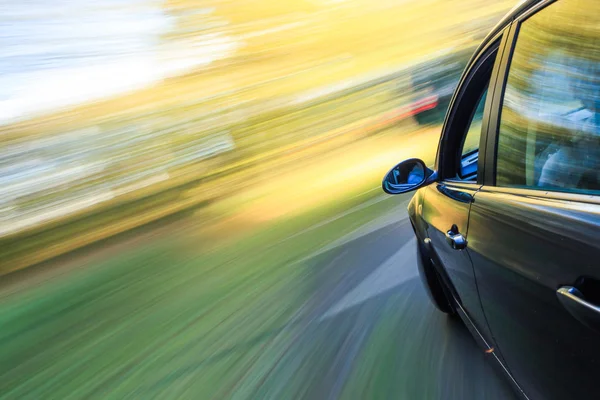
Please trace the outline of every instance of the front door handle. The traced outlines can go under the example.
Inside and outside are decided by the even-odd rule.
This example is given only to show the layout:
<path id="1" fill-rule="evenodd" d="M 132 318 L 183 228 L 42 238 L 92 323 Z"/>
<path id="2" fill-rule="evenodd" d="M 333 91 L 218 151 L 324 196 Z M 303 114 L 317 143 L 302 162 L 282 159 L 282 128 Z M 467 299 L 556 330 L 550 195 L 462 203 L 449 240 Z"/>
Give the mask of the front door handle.
<path id="1" fill-rule="evenodd" d="M 563 286 L 557 290 L 557 296 L 560 303 L 570 314 L 585 325 L 600 332 L 600 307 L 587 301 L 580 290 L 572 286 Z"/>
<path id="2" fill-rule="evenodd" d="M 449 231 L 445 233 L 447 243 L 455 250 L 461 250 L 467 248 L 467 241 L 465 237 L 459 232 L 457 226 L 453 225 Z"/>

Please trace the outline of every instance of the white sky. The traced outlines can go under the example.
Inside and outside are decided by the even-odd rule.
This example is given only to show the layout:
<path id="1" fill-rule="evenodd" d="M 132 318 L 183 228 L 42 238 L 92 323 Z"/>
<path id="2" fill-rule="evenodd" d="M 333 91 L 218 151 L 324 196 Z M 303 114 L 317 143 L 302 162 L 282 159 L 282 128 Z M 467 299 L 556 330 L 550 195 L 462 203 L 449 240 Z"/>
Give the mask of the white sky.
<path id="1" fill-rule="evenodd" d="M 0 124 L 6 124 L 42 113 L 138 89 L 159 80 L 197 66 L 207 64 L 234 51 L 236 44 L 229 38 L 222 36 L 205 37 L 192 46 L 159 50 L 160 36 L 171 29 L 173 22 L 162 12 L 160 2 L 149 0 L 52 0 L 21 0 L 8 2 L 0 1 L 0 96 Z"/>

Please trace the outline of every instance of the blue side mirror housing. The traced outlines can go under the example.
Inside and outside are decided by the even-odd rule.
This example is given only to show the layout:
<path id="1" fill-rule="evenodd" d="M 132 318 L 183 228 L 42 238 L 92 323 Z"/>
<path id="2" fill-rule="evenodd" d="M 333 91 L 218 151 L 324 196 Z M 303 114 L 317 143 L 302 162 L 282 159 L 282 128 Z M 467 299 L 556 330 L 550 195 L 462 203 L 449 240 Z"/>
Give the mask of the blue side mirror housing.
<path id="1" fill-rule="evenodd" d="M 387 173 L 383 179 L 382 184 L 382 188 L 386 193 L 394 195 L 409 192 L 419 188 L 434 181 L 437 174 L 426 166 L 422 160 L 415 158 L 411 158 L 398 164 Z"/>

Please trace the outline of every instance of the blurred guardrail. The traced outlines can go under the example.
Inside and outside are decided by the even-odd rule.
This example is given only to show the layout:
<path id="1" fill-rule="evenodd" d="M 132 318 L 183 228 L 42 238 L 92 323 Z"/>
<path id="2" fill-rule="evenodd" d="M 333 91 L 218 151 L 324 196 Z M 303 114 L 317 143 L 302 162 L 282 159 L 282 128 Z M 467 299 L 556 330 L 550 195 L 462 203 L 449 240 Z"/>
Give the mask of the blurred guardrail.
<path id="1" fill-rule="evenodd" d="M 440 57 L 440 52 L 413 63 L 293 96 L 228 103 L 250 87 L 177 105 L 161 113 L 154 110 L 124 114 L 118 112 L 96 124 L 90 123 L 70 132 L 31 135 L 13 134 L 13 140 L 0 149 L 0 173 L 2 189 L 0 197 L 0 275 L 17 270 L 186 209 L 214 201 L 260 178 L 257 170 L 297 161 L 294 153 L 336 138 L 354 140 L 386 128 L 415 112 L 415 107 L 424 107 L 415 101 L 411 89 L 411 74 L 426 61 Z M 27 132 L 29 124 L 20 125 L 21 132 Z"/>

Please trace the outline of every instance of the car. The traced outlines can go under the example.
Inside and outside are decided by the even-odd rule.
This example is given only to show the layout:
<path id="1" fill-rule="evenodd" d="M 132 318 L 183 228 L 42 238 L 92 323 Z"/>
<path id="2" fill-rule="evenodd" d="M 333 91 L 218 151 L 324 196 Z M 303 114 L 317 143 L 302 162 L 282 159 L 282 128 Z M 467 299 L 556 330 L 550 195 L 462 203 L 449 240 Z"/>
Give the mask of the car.
<path id="1" fill-rule="evenodd" d="M 382 183 L 383 190 L 390 194 L 415 192 L 408 206 L 408 215 L 416 236 L 419 273 L 432 302 L 440 311 L 463 321 L 490 359 L 508 379 L 519 397 L 531 399 L 597 398 L 600 394 L 600 2 L 593 0 L 528 0 L 519 4 L 495 26 L 470 58 L 453 95 L 446 113 L 434 165 L 413 157 L 401 162 L 386 174 Z"/>
<path id="2" fill-rule="evenodd" d="M 413 67 L 410 78 L 411 84 L 411 90 L 413 117 L 419 125 L 425 125 L 439 123 L 443 121 L 444 115 L 447 109 L 454 91 L 465 67 L 475 49 L 472 45 L 468 47 L 454 51 L 436 58 L 432 60 L 420 63 Z"/>

